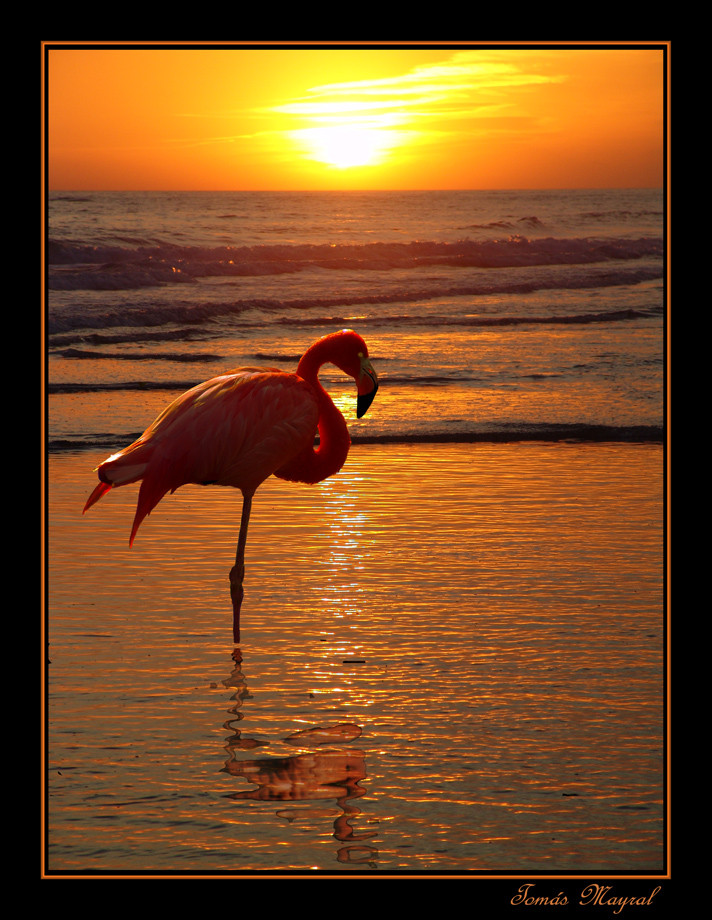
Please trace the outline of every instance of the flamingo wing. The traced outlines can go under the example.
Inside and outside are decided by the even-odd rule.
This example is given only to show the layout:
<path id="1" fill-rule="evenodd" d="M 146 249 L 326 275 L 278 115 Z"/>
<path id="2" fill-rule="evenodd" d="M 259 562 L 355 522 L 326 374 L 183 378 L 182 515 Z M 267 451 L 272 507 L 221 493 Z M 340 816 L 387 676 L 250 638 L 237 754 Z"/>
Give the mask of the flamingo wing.
<path id="1" fill-rule="evenodd" d="M 252 494 L 261 483 L 314 440 L 319 414 L 316 396 L 310 384 L 293 374 L 271 370 L 243 368 L 232 373 L 211 379 L 188 391 L 170 404 L 138 440 L 100 466 L 98 471 L 101 481 L 87 503 L 85 511 L 112 486 L 142 480 L 130 541 L 131 545 L 142 521 L 166 494 L 187 483 L 229 485 L 240 489 L 246 494 Z"/>

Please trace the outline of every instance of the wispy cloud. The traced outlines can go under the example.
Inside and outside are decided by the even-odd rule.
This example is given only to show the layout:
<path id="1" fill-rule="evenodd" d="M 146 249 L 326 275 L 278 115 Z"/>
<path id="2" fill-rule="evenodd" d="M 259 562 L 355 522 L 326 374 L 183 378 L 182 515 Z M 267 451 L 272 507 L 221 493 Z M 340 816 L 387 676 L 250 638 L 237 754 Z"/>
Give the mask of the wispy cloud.
<path id="1" fill-rule="evenodd" d="M 326 130 L 355 129 L 381 133 L 383 149 L 409 144 L 440 143 L 463 133 L 466 122 L 472 121 L 472 131 L 480 131 L 486 121 L 488 131 L 507 130 L 516 123 L 516 129 L 521 131 L 526 114 L 521 104 L 528 91 L 542 85 L 562 82 L 567 78 L 563 74 L 545 72 L 541 66 L 545 61 L 501 51 L 461 51 L 444 61 L 417 66 L 404 74 L 382 78 L 329 83 L 314 86 L 298 98 L 287 100 L 269 109 L 269 114 L 286 118 L 286 123 L 280 131 L 299 141 L 323 136 Z"/>
<path id="2" fill-rule="evenodd" d="M 319 118 L 341 115 L 371 117 L 376 113 L 391 113 L 398 110 L 404 115 L 435 118 L 452 117 L 460 118 L 492 113 L 512 105 L 511 91 L 560 82 L 566 79 L 565 75 L 536 72 L 504 57 L 502 52 L 463 51 L 442 62 L 418 66 L 403 75 L 378 79 L 323 84 L 311 88 L 307 96 L 275 106 L 273 111 L 286 115 Z"/>

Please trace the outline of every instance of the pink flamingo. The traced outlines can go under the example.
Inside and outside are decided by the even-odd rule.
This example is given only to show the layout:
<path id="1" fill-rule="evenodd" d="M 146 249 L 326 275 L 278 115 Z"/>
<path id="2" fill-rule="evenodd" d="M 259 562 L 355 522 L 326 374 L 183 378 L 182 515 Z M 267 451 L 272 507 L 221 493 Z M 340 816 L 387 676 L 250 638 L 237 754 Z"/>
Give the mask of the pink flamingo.
<path id="1" fill-rule="evenodd" d="M 100 481 L 85 504 L 84 513 L 110 489 L 142 480 L 130 540 L 131 546 L 141 523 L 167 493 L 187 483 L 227 485 L 240 489 L 244 497 L 235 564 L 230 573 L 234 642 L 240 642 L 239 619 L 243 597 L 244 557 L 252 499 L 257 487 L 272 474 L 289 481 L 317 483 L 338 472 L 345 462 L 351 441 L 345 420 L 317 378 L 322 365 L 329 362 L 357 381 L 357 418 L 366 414 L 379 385 L 363 338 L 349 329 L 321 337 L 301 358 L 295 374 L 274 369 L 242 368 L 201 383 L 173 401 L 132 445 L 106 459 L 97 469 Z M 319 447 L 313 447 L 318 428 Z"/>

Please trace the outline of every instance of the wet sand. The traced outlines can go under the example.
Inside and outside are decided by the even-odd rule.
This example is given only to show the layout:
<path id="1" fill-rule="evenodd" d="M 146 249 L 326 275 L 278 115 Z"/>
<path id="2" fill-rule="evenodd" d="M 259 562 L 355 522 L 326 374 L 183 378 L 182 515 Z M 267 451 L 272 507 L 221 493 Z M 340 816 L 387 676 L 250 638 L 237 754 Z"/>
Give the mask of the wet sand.
<path id="1" fill-rule="evenodd" d="M 314 488 L 269 480 L 256 495 L 248 543 L 241 646 L 233 658 L 228 580 L 239 525 L 240 493 L 217 488 L 185 487 L 162 501 L 127 548 L 137 487 L 116 490 L 82 517 L 102 453 L 56 454 L 49 461 L 48 871 L 61 872 L 229 872 L 287 870 L 302 872 L 657 872 L 664 861 L 664 657 L 662 447 L 652 444 L 517 444 L 355 445 L 343 473 Z"/>

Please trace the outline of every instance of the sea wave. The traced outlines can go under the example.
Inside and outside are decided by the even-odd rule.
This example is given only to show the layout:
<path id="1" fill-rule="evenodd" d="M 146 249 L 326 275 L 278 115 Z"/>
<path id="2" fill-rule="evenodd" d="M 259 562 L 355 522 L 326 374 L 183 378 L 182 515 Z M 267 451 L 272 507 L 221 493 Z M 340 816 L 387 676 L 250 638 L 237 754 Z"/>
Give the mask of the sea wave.
<path id="1" fill-rule="evenodd" d="M 89 382 L 54 382 L 48 384 L 47 391 L 52 394 L 66 394 L 128 391 L 167 390 L 186 391 L 200 383 L 200 379 L 188 380 L 147 381 Z M 481 381 L 482 377 L 454 374 L 392 375 L 379 377 L 379 386 L 398 385 L 414 385 L 419 386 L 434 385 L 458 384 Z M 300 356 L 274 356 L 281 364 L 298 363 Z M 390 359 L 379 357 L 379 366 L 387 365 Z"/>
<path id="2" fill-rule="evenodd" d="M 634 425 L 622 426 L 581 423 L 563 424 L 528 424 L 456 431 L 390 432 L 371 434 L 352 433 L 352 444 L 414 444 L 539 442 L 624 443 L 663 443 L 665 436 L 664 427 L 654 425 Z M 81 437 L 49 440 L 47 447 L 49 452 L 55 453 L 73 451 L 103 450 L 114 451 L 118 446 L 130 444 L 141 432 L 130 434 L 97 434 Z"/>
<path id="3" fill-rule="evenodd" d="M 500 278 L 492 280 L 486 278 L 472 283 L 456 285 L 446 283 L 423 287 L 396 286 L 393 290 L 377 290 L 352 295 L 314 296 L 287 300 L 252 298 L 215 302 L 140 303 L 136 308 L 129 305 L 72 306 L 50 311 L 47 320 L 47 332 L 54 337 L 63 334 L 63 344 L 87 340 L 88 330 L 116 328 L 153 328 L 183 326 L 186 331 L 178 333 L 174 327 L 160 332 L 172 338 L 190 337 L 190 326 L 197 333 L 197 327 L 225 318 L 238 319 L 241 327 L 262 327 L 268 322 L 293 326 L 344 326 L 354 321 L 348 314 L 332 312 L 332 308 L 341 308 L 424 302 L 445 298 L 524 294 L 542 290 L 600 288 L 635 284 L 662 279 L 662 267 L 644 266 L 636 268 L 622 267 L 610 271 L 573 273 L 565 277 L 544 275 L 523 280 Z M 646 311 L 615 310 L 580 314 L 550 315 L 537 317 L 524 314 L 495 317 L 483 315 L 437 315 L 431 311 L 426 320 L 417 313 L 369 312 L 369 316 L 359 317 L 360 325 L 418 324 L 469 325 L 519 325 L 523 323 L 577 323 L 608 322 L 648 315 Z M 136 339 L 156 339 L 160 333 L 136 333 Z M 121 341 L 132 341 L 130 334 L 122 333 Z"/>
<path id="4" fill-rule="evenodd" d="M 431 327 L 512 327 L 526 325 L 576 325 L 603 324 L 646 319 L 659 315 L 659 309 L 652 307 L 646 310 L 629 308 L 596 312 L 555 314 L 549 315 L 465 316 L 432 314 L 427 317 L 404 314 L 359 317 L 359 326 L 363 328 L 427 325 Z M 177 340 L 186 342 L 193 338 L 189 329 L 148 332 L 124 333 L 115 336 L 81 332 L 92 324 L 84 317 L 76 320 L 78 331 L 50 335 L 49 343 L 52 355 L 71 359 L 152 361 L 209 362 L 223 359 L 220 354 L 193 351 L 183 352 L 128 352 L 106 351 L 73 347 L 77 345 L 100 345 L 135 344 L 150 341 L 154 343 Z M 352 321 L 350 317 L 320 314 L 312 317 L 279 317 L 276 321 L 277 325 L 335 328 L 348 326 Z M 128 327 L 132 323 L 123 315 L 119 317 L 103 317 L 102 326 L 120 325 Z M 258 360 L 284 360 L 284 356 L 259 354 Z M 52 329 L 68 328 L 66 323 L 57 320 L 49 322 Z M 261 320 L 251 325 L 263 328 L 265 323 Z M 141 325 L 152 325 L 143 315 Z M 289 358 L 299 361 L 299 355 Z"/>
<path id="5" fill-rule="evenodd" d="M 197 377 L 193 379 L 176 379 L 149 381 L 145 380 L 96 381 L 87 382 L 65 381 L 50 382 L 47 386 L 47 393 L 52 394 L 74 394 L 105 393 L 127 391 L 186 391 L 201 383 L 204 378 Z M 419 388 L 426 386 L 459 386 L 487 381 L 488 377 L 465 372 L 416 374 L 388 373 L 389 357 L 378 356 L 377 360 L 380 368 L 386 368 L 385 372 L 379 376 L 379 386 L 383 388 L 391 386 L 413 386 Z M 545 380 L 562 377 L 564 373 L 559 371 L 537 372 L 525 372 L 511 374 L 512 379 Z M 285 369 L 298 363 L 300 356 L 275 355 L 272 359 L 275 363 Z M 99 355 L 98 358 L 109 358 L 113 360 L 124 355 Z M 216 361 L 221 360 L 220 356 L 205 356 L 205 360 Z M 229 372 L 238 369 L 232 366 L 219 372 Z M 166 360 L 176 360 L 175 355 L 169 355 Z M 150 360 L 166 357 L 153 355 Z M 255 359 L 259 360 L 261 355 L 253 355 Z M 96 356 L 87 353 L 87 358 Z M 140 359 L 144 356 L 135 356 Z"/>
<path id="6" fill-rule="evenodd" d="M 50 239 L 47 248 L 49 290 L 129 290 L 159 285 L 189 283 L 211 276 L 250 277 L 293 273 L 316 269 L 363 271 L 403 270 L 431 266 L 478 268 L 577 265 L 658 258 L 663 254 L 663 240 L 652 238 L 630 239 L 529 239 L 516 233 L 504 239 L 484 240 L 466 239 L 454 242 L 412 241 L 407 243 L 325 244 L 199 247 L 165 243 L 151 245 L 137 239 L 132 246 L 97 245 Z"/>

